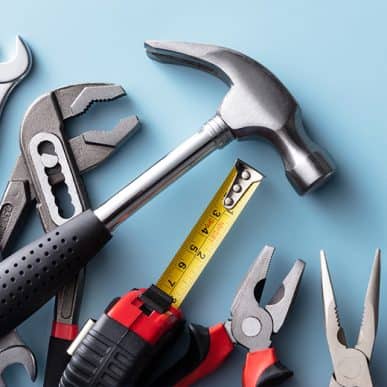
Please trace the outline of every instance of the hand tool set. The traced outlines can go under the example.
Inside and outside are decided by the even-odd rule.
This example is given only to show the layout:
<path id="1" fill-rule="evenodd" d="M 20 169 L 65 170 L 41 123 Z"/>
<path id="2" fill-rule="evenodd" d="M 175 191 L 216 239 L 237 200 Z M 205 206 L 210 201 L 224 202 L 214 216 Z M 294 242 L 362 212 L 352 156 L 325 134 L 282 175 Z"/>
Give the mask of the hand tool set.
<path id="1" fill-rule="evenodd" d="M 95 325 L 89 323 L 74 342 L 70 351 L 74 353 L 61 381 L 61 386 L 85 386 L 106 384 L 105 379 L 109 378 L 109 385 L 132 385 L 140 381 L 142 371 L 147 369 L 157 353 L 168 344 L 167 338 L 173 335 L 173 330 L 177 328 L 182 319 L 182 314 L 179 307 L 188 293 L 260 183 L 263 177 L 260 173 L 241 161 L 238 161 L 163 274 L 156 284 L 147 289 L 133 290 L 119 299 L 113 300 Z M 94 352 L 97 347 L 104 348 L 98 353 Z M 121 367 L 125 361 L 125 368 Z"/>
<path id="2" fill-rule="evenodd" d="M 5 368 L 15 363 L 22 363 L 33 381 L 36 377 L 36 362 L 33 354 L 17 334 L 16 328 L 50 299 L 56 295 L 54 318 L 46 363 L 44 387 L 123 386 L 189 386 L 218 368 L 237 345 L 247 350 L 241 385 L 246 387 L 275 385 L 293 374 L 277 360 L 271 336 L 279 332 L 294 300 L 306 264 L 298 259 L 271 300 L 263 307 L 260 302 L 274 248 L 265 246 L 248 272 L 232 303 L 230 319 L 209 328 L 189 323 L 190 341 L 187 352 L 170 366 L 155 372 L 155 365 L 168 354 L 185 327 L 181 304 L 263 179 L 263 175 L 241 160 L 237 161 L 230 173 L 156 284 L 146 288 L 134 289 L 112 302 L 97 321 L 89 320 L 78 334 L 78 322 L 86 264 L 109 242 L 116 227 L 170 184 L 213 151 L 235 140 L 266 139 L 276 148 L 282 159 L 287 178 L 297 193 L 302 195 L 325 183 L 336 169 L 325 151 L 310 139 L 304 127 L 299 106 L 287 89 L 271 72 L 250 57 L 228 48 L 194 43 L 147 41 L 144 46 L 149 57 L 161 62 L 190 66 L 217 76 L 228 85 L 229 89 L 213 117 L 198 131 L 97 208 L 91 209 L 81 175 L 106 159 L 140 126 L 137 117 L 124 118 L 112 131 L 88 131 L 72 138 L 65 135 L 66 120 L 84 113 L 93 102 L 114 100 L 126 94 L 120 85 L 101 83 L 76 84 L 56 89 L 38 98 L 27 111 L 21 124 L 20 139 L 21 154 L 18 158 L 0 204 L 0 250 L 4 259 L 0 262 L 0 386 L 5 384 L 1 377 Z M 326 332 L 333 365 L 331 386 L 369 387 L 373 385 L 369 365 L 376 334 L 379 295 L 380 253 L 378 249 L 366 297 L 364 315 L 358 342 L 355 348 L 348 348 L 337 315 L 334 295 L 324 254 L 320 257 Z M 31 54 L 26 44 L 17 37 L 17 53 L 13 60 L 0 64 L 0 115 L 10 91 L 28 74 L 31 67 Z M 36 206 L 45 234 L 21 249 L 7 256 L 9 246 L 21 224 L 28 208 Z"/>

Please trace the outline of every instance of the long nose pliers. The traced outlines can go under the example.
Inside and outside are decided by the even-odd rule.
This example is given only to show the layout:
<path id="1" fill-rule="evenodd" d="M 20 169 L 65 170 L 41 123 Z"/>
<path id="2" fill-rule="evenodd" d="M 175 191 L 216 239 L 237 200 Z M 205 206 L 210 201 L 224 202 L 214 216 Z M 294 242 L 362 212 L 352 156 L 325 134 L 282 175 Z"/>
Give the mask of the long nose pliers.
<path id="1" fill-rule="evenodd" d="M 381 258 L 380 250 L 377 250 L 371 274 L 365 299 L 363 318 L 357 342 L 355 347 L 351 348 L 347 344 L 344 332 L 339 320 L 335 297 L 325 254 L 322 250 L 321 255 L 321 271 L 323 303 L 324 309 L 326 335 L 333 366 L 333 372 L 329 386 L 332 387 L 372 387 L 373 385 L 370 369 L 370 362 L 374 346 L 378 321 L 379 292 L 380 284 Z"/>

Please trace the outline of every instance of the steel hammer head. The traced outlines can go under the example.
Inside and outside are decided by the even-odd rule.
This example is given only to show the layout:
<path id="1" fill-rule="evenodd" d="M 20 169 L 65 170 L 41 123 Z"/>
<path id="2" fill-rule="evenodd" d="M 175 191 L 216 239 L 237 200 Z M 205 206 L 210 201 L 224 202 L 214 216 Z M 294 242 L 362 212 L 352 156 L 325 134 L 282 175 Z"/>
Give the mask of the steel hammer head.
<path id="1" fill-rule="evenodd" d="M 288 179 L 299 194 L 303 194 L 320 185 L 330 177 L 334 171 L 334 167 L 328 155 L 315 143 L 309 138 L 304 129 L 298 104 L 286 88 L 273 74 L 260 64 L 251 58 L 239 52 L 230 49 L 217 46 L 192 43 L 157 41 L 146 41 L 145 45 L 148 56 L 161 62 L 187 65 L 213 74 L 227 83 L 230 88 L 218 109 L 217 114 L 229 128 L 235 138 L 240 139 L 249 139 L 258 136 L 263 137 L 270 141 L 281 155 Z"/>

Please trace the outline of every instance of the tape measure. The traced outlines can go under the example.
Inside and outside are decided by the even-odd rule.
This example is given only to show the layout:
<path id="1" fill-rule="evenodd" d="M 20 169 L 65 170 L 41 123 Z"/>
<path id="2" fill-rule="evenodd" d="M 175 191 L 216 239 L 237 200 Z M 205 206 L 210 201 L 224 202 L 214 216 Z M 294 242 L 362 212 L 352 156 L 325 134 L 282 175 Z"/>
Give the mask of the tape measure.
<path id="1" fill-rule="evenodd" d="M 231 171 L 194 227 L 158 281 L 157 286 L 173 298 L 173 305 L 179 307 L 223 240 L 261 182 L 265 176 L 241 160 L 237 160 Z"/>

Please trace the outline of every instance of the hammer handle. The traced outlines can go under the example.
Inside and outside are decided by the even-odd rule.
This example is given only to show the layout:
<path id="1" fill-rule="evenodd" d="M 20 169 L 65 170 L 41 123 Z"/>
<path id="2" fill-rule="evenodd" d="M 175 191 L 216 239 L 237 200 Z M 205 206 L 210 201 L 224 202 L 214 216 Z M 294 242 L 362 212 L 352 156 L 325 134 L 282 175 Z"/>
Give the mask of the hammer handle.
<path id="1" fill-rule="evenodd" d="M 109 240 L 111 235 L 102 222 L 96 217 L 92 211 L 88 210 L 31 243 L 10 256 L 0 263 L 0 337 L 14 329 L 54 296 L 57 291 L 73 279 L 76 274 L 85 266 L 92 257 L 96 255 Z"/>

